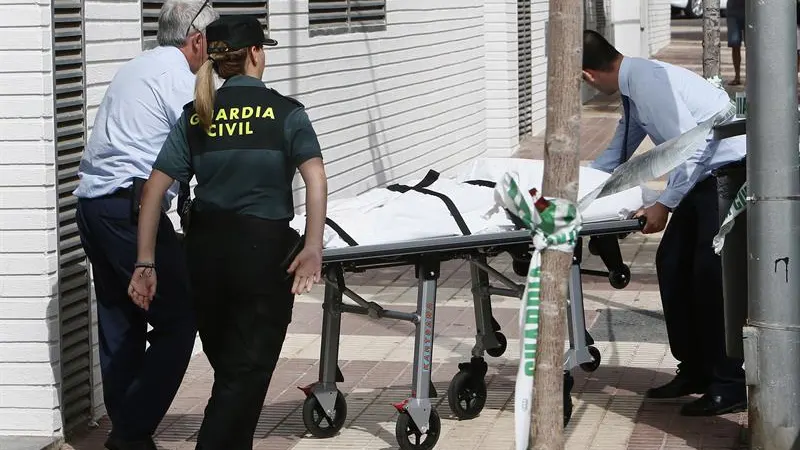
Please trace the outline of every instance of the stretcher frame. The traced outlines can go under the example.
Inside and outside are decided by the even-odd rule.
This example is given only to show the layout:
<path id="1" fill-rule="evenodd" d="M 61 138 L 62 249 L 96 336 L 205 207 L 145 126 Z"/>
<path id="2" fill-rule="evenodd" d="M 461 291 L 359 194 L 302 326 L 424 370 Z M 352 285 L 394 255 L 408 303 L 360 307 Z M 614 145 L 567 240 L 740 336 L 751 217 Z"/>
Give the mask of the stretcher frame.
<path id="1" fill-rule="evenodd" d="M 415 327 L 412 391 L 410 397 L 394 405 L 399 414 L 396 426 L 396 437 L 402 449 L 430 449 L 434 447 L 440 433 L 440 419 L 430 400 L 438 396 L 431 381 L 437 282 L 442 262 L 458 259 L 469 261 L 476 325 L 476 339 L 470 362 L 459 364 L 459 372 L 453 379 L 448 390 L 450 407 L 461 420 L 476 417 L 484 405 L 486 388 L 484 378 L 488 366 L 484 359 L 484 352 L 498 358 L 506 349 L 506 340 L 492 314 L 491 295 L 521 298 L 525 286 L 508 278 L 488 264 L 488 259 L 508 251 L 514 259 L 514 269 L 520 276 L 527 273 L 532 243 L 529 229 L 505 232 L 435 238 L 379 245 L 363 245 L 323 250 L 323 277 L 325 283 L 319 377 L 319 381 L 300 388 L 306 395 L 303 411 L 303 420 L 309 432 L 316 437 L 332 437 L 342 428 L 346 419 L 346 400 L 335 384 L 345 380 L 338 366 L 339 343 L 342 312 L 366 315 L 374 319 L 387 318 L 412 322 Z M 612 287 L 623 289 L 630 281 L 630 271 L 622 261 L 617 239 L 631 232 L 641 231 L 644 224 L 642 218 L 588 223 L 584 223 L 573 256 L 568 286 L 569 307 L 567 312 L 570 347 L 564 358 L 565 377 L 577 365 L 588 371 L 596 370 L 600 363 L 600 355 L 586 329 L 581 282 L 581 274 L 608 276 Z M 418 280 L 416 312 L 411 313 L 389 310 L 372 301 L 366 300 L 345 285 L 344 273 L 413 265 Z M 598 238 L 589 244 L 590 252 L 600 255 L 609 272 L 581 269 L 582 238 Z M 490 275 L 507 287 L 497 287 L 490 285 Z M 353 305 L 342 302 L 345 296 L 357 303 Z M 568 389 L 564 398 L 569 399 Z"/>

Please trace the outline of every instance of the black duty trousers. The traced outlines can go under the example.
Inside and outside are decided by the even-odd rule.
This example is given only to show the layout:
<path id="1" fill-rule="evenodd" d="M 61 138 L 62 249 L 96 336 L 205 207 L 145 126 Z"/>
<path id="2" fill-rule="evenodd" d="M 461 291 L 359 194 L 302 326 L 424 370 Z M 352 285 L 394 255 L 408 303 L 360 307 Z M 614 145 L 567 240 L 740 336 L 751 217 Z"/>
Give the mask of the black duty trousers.
<path id="1" fill-rule="evenodd" d="M 670 346 L 673 355 L 679 362 L 679 369 L 683 374 L 701 382 L 709 382 L 708 393 L 745 398 L 746 392 L 742 359 L 727 358 L 725 346 L 721 258 L 713 252 L 712 240 L 719 227 L 718 202 L 715 178 L 709 177 L 696 185 L 686 196 L 674 211 L 657 250 L 656 263 L 659 286 Z"/>
<path id="2" fill-rule="evenodd" d="M 205 450 L 252 450 L 253 437 L 273 372 L 276 366 L 291 318 L 294 297 L 291 293 L 291 280 L 279 266 L 289 249 L 290 240 L 288 221 L 270 221 L 243 215 L 193 212 L 192 221 L 185 240 L 190 277 L 199 332 L 205 353 L 214 371 L 214 383 L 195 448 Z"/>
<path id="3" fill-rule="evenodd" d="M 83 247 L 91 263 L 97 299 L 99 350 L 105 407 L 112 423 L 113 434 L 122 440 L 136 440 L 152 436 L 167 411 L 179 388 L 190 359 L 196 335 L 193 311 L 190 304 L 189 287 L 184 254 L 172 225 L 166 215 L 162 215 L 157 237 L 155 257 L 158 279 L 156 296 L 147 312 L 134 305 L 127 292 L 137 255 L 137 226 L 130 218 L 131 200 L 118 195 L 91 199 L 79 199 L 75 216 Z M 147 334 L 147 323 L 154 328 Z"/>

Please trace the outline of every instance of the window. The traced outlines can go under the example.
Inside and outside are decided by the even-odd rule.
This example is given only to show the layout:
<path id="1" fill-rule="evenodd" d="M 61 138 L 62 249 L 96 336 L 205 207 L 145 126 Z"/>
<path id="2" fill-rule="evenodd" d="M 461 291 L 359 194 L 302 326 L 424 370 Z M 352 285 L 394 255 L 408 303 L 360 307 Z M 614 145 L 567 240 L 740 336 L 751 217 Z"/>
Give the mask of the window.
<path id="1" fill-rule="evenodd" d="M 364 31 L 381 31 L 386 29 L 386 0 L 309 0 L 309 31 L 311 35 L 335 34 Z"/>
<path id="2" fill-rule="evenodd" d="M 268 1 L 236 0 L 219 0 L 212 2 L 214 9 L 221 15 L 233 15 L 240 14 L 257 16 L 264 27 L 266 33 L 269 37 Z M 158 18 L 160 10 L 164 2 L 163 0 L 142 0 L 142 44 L 143 49 L 154 48 L 157 44 L 156 39 L 158 27 Z"/>

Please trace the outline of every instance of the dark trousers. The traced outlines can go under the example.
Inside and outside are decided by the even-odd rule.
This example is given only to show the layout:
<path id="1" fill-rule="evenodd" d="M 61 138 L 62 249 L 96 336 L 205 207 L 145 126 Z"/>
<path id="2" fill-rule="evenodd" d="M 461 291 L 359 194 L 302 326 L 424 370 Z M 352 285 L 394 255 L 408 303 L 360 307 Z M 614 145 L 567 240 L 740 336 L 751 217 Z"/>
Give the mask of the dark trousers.
<path id="1" fill-rule="evenodd" d="M 291 293 L 291 280 L 279 266 L 289 249 L 288 221 L 269 221 L 247 216 L 193 212 L 191 227 L 185 240 L 198 327 L 205 353 L 214 371 L 214 382 L 195 448 L 205 450 L 252 450 L 254 434 L 273 372 L 276 366 L 291 318 L 294 297 Z"/>
<path id="2" fill-rule="evenodd" d="M 710 385 L 707 393 L 745 397 L 743 360 L 726 357 L 725 346 L 721 259 L 712 250 L 712 239 L 719 227 L 718 202 L 715 179 L 709 177 L 696 185 L 686 196 L 674 211 L 657 250 L 656 263 L 659 285 L 670 346 L 673 355 L 679 362 L 679 370 L 684 375 Z"/>
<path id="3" fill-rule="evenodd" d="M 97 199 L 80 199 L 77 206 L 76 219 L 84 249 L 92 265 L 97 302 L 100 359 L 105 405 L 113 427 L 113 434 L 122 439 L 138 439 L 152 436 L 176 395 L 189 362 L 196 334 L 188 289 L 188 276 L 182 249 L 169 219 L 163 214 L 158 232 L 155 263 L 157 267 L 158 282 L 156 296 L 149 310 L 145 312 L 133 303 L 127 292 L 137 255 L 137 229 L 130 219 L 130 199 L 103 196 Z M 147 332 L 147 323 L 153 326 L 153 331 Z"/>

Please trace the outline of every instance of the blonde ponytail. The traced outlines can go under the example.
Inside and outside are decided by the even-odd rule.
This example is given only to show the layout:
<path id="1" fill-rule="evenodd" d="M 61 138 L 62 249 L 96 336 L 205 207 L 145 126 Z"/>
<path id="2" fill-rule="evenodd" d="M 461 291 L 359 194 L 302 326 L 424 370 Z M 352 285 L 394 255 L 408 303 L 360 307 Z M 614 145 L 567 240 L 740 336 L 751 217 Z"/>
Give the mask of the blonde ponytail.
<path id="1" fill-rule="evenodd" d="M 215 53 L 211 54 L 198 71 L 196 76 L 194 108 L 204 128 L 208 131 L 213 122 L 216 87 L 214 76 L 214 72 L 225 80 L 235 75 L 244 73 L 247 48 L 243 48 L 235 51 Z M 225 42 L 211 42 L 208 47 L 226 47 Z"/>
<path id="2" fill-rule="evenodd" d="M 196 78 L 194 107 L 203 126 L 207 132 L 212 124 L 216 92 L 216 88 L 213 71 L 214 72 L 213 62 L 210 58 L 199 68 Z"/>

